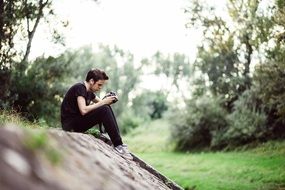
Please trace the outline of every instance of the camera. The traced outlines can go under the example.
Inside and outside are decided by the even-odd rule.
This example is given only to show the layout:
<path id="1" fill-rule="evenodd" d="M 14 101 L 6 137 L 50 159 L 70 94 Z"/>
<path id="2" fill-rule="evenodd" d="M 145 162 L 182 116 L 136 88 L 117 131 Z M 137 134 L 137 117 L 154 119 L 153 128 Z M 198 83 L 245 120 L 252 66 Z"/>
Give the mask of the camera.
<path id="1" fill-rule="evenodd" d="M 111 91 L 110 92 L 106 94 L 103 98 L 104 99 L 107 97 L 113 96 L 117 96 L 117 94 L 115 92 Z M 118 101 L 118 99 L 116 98 L 111 102 L 114 103 Z"/>

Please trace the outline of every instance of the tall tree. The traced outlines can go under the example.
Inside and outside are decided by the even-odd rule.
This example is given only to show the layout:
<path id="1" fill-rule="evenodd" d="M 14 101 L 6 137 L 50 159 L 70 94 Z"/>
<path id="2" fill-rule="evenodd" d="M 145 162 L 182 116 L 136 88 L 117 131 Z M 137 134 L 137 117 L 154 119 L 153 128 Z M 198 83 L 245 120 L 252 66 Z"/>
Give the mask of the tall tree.
<path id="1" fill-rule="evenodd" d="M 251 84 L 251 73 L 250 68 L 254 61 L 258 61 L 259 57 L 253 58 L 254 55 L 263 50 L 264 43 L 268 41 L 268 32 L 271 26 L 271 22 L 267 22 L 270 18 L 266 16 L 270 10 L 262 8 L 260 1 L 256 0 L 228 0 L 227 5 L 224 9 L 223 14 L 214 7 L 208 6 L 203 1 L 194 0 L 190 6 L 185 11 L 190 17 L 186 27 L 199 27 L 203 32 L 203 42 L 199 48 L 198 57 L 195 64 L 200 68 L 202 72 L 206 74 L 210 83 L 210 88 L 215 95 L 223 95 L 225 99 L 225 106 L 229 111 L 232 109 L 233 103 L 241 93 L 250 88 Z"/>
<path id="2" fill-rule="evenodd" d="M 181 93 L 182 97 L 185 97 L 184 93 L 186 89 L 189 85 L 190 80 L 193 78 L 193 69 L 191 65 L 187 56 L 179 53 L 169 54 L 166 55 L 158 51 L 151 58 L 142 60 L 144 64 L 144 68 L 147 72 L 144 74 L 153 75 L 154 75 L 160 79 L 158 80 L 165 80 L 161 87 L 161 91 L 162 89 L 167 97 L 171 92 L 175 90 Z M 183 81 L 186 85 L 182 86 Z"/>
<path id="3" fill-rule="evenodd" d="M 254 81 L 259 93 L 258 93 L 266 109 L 267 115 L 267 120 L 269 128 L 274 136 L 285 137 L 285 106 L 284 102 L 285 94 L 285 90 L 284 86 L 285 80 L 285 60 L 284 56 L 285 52 L 285 1 L 277 0 L 275 10 L 271 19 L 270 22 L 274 24 L 270 33 L 271 38 L 271 46 L 266 47 L 266 62 L 256 65 L 256 71 L 254 74 Z"/>
<path id="4" fill-rule="evenodd" d="M 9 1 L 1 0 L 0 3 L 0 39 L 1 40 L 0 47 L 0 59 L 1 67 L 10 67 L 13 56 L 17 55 L 19 57 L 21 53 L 15 52 L 14 45 L 15 35 L 19 34 L 26 43 L 26 47 L 24 53 L 21 57 L 20 61 L 27 61 L 30 51 L 33 38 L 39 24 L 40 20 L 44 18 L 45 16 L 53 14 L 52 0 L 19 0 Z"/>
<path id="5" fill-rule="evenodd" d="M 0 0 L 0 83 L 0 101 L 1 107 L 4 106 L 4 99 L 7 98 L 8 94 L 8 88 L 10 80 L 12 60 L 12 57 L 15 56 L 15 52 L 13 49 L 14 44 L 13 42 L 13 38 L 16 32 L 16 28 L 19 26 L 18 19 L 17 11 L 15 11 L 15 5 L 15 1 L 6 1 Z"/>
<path id="6" fill-rule="evenodd" d="M 5 107 L 8 103 L 7 101 L 8 97 L 12 96 L 9 91 L 10 81 L 11 83 L 11 74 L 13 70 L 25 71 L 29 64 L 27 63 L 31 48 L 33 39 L 40 22 L 44 18 L 48 15 L 53 15 L 52 0 L 16 0 L 12 1 L 2 0 L 0 2 L 0 77 L 1 81 L 0 94 L 0 107 Z M 19 43 L 21 40 L 27 46 L 20 50 L 15 50 L 14 44 Z"/>
<path id="7" fill-rule="evenodd" d="M 51 5 L 51 0 L 40 0 L 36 3 L 37 2 L 29 2 L 26 0 L 24 0 L 23 5 L 24 5 L 23 10 L 24 18 L 26 22 L 26 28 L 28 40 L 27 39 L 27 44 L 24 56 L 22 60 L 22 62 L 24 62 L 28 61 L 28 57 L 30 53 L 31 46 L 33 38 L 41 18 L 45 17 L 44 16 L 44 9 L 50 9 Z M 51 9 L 50 12 L 52 11 Z"/>

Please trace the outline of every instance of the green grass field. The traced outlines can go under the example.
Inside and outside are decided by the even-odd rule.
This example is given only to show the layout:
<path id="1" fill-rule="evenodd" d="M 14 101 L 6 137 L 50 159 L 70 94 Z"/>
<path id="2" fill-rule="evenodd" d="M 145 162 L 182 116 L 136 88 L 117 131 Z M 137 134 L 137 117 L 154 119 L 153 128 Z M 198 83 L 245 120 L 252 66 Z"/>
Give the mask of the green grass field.
<path id="1" fill-rule="evenodd" d="M 285 141 L 281 142 L 269 142 L 252 149 L 242 150 L 243 151 L 220 152 L 190 153 L 179 153 L 171 151 L 174 144 L 170 142 L 169 135 L 169 126 L 167 122 L 158 120 L 148 125 L 134 130 L 123 138 L 128 145 L 130 150 L 155 168 L 163 174 L 184 188 L 202 190 L 263 190 L 277 189 L 281 190 L 285 190 Z"/>

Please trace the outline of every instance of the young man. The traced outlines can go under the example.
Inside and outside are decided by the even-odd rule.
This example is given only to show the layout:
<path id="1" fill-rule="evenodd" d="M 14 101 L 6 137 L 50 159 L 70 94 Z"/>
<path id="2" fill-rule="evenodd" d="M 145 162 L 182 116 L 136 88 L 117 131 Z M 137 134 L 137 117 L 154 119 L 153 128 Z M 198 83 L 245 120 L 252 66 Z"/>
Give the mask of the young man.
<path id="1" fill-rule="evenodd" d="M 95 92 L 101 91 L 101 89 L 109 78 L 104 71 L 98 69 L 94 69 L 89 71 L 84 82 L 74 84 L 66 93 L 61 106 L 61 121 L 63 130 L 69 131 L 80 132 L 84 132 L 93 127 L 94 125 L 102 123 L 112 142 L 116 151 L 128 159 L 132 159 L 132 157 L 128 150 L 126 145 L 123 144 L 116 119 L 110 105 L 115 102 L 118 98 L 116 95 L 107 97 L 102 100 L 95 95 Z"/>

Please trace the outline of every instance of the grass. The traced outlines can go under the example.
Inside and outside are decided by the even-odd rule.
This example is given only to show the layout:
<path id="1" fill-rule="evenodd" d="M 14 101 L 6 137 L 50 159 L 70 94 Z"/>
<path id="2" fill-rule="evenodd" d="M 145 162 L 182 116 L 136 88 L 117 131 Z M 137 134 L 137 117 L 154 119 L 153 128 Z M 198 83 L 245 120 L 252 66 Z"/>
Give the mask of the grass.
<path id="1" fill-rule="evenodd" d="M 123 139 L 128 145 L 130 150 L 137 153 L 141 152 L 145 153 L 146 152 L 161 152 L 170 151 L 173 149 L 173 145 L 170 140 L 169 137 L 169 127 L 167 121 L 159 120 L 157 120 L 146 124 L 133 130 L 125 136 L 124 135 Z"/>
<path id="2" fill-rule="evenodd" d="M 285 185 L 285 157 L 281 155 L 273 157 L 269 155 L 257 155 L 250 152 L 205 153 L 195 154 L 187 153 L 189 154 L 165 152 L 158 153 L 138 153 L 137 155 L 151 164 L 155 168 L 171 179 L 183 187 L 188 187 L 192 189 L 210 190 L 217 189 L 241 189 L 245 190 L 256 189 L 274 189 L 280 185 Z"/>
<path id="3" fill-rule="evenodd" d="M 60 163 L 62 158 L 62 154 L 61 153 L 56 146 L 55 148 L 54 145 L 54 141 L 48 137 L 48 135 L 45 129 L 39 129 L 33 130 L 26 128 L 25 127 L 25 132 L 24 145 L 30 150 L 34 151 L 38 151 L 42 153 L 53 165 L 56 165 Z"/>
<path id="4" fill-rule="evenodd" d="M 53 148 L 53 143 L 51 139 L 49 139 L 47 132 L 46 134 L 46 129 L 50 127 L 45 123 L 37 122 L 31 122 L 24 118 L 18 113 L 13 111 L 1 110 L 0 111 L 0 126 L 16 126 L 21 127 L 23 128 L 25 133 L 24 138 L 24 142 L 23 142 L 26 147 L 27 148 L 33 151 L 38 151 L 42 152 L 45 157 L 54 165 L 59 164 L 61 160 L 61 154 L 54 146 Z M 33 129 L 35 130 L 30 130 Z"/>
<path id="5" fill-rule="evenodd" d="M 266 143 L 255 148 L 237 151 L 225 152 L 185 153 L 173 152 L 169 137 L 169 126 L 167 122 L 158 120 L 146 126 L 136 129 L 126 136 L 124 138 L 130 149 L 134 153 L 151 165 L 163 174 L 178 184 L 186 189 L 209 190 L 258 190 L 285 189 L 285 141 L 274 141 Z"/>
<path id="6" fill-rule="evenodd" d="M 2 110 L 0 110 L 0 126 L 7 125 L 12 125 L 19 126 L 25 128 L 49 128 L 49 126 L 44 122 L 33 122 L 29 121 L 21 116 L 18 112 L 14 111 Z"/>

